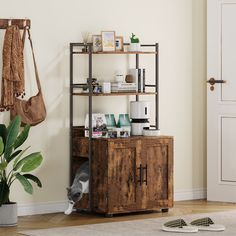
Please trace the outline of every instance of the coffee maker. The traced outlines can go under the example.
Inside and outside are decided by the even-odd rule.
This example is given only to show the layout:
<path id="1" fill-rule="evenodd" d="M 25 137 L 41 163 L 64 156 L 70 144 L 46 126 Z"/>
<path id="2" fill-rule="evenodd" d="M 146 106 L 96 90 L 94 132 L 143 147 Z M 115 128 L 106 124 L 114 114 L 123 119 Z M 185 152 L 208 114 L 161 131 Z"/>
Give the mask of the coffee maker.
<path id="1" fill-rule="evenodd" d="M 146 101 L 131 101 L 130 104 L 130 109 L 131 127 L 131 135 L 143 135 L 143 129 L 145 128 L 149 128 L 150 126 L 149 120 L 150 116 L 150 103 Z"/>

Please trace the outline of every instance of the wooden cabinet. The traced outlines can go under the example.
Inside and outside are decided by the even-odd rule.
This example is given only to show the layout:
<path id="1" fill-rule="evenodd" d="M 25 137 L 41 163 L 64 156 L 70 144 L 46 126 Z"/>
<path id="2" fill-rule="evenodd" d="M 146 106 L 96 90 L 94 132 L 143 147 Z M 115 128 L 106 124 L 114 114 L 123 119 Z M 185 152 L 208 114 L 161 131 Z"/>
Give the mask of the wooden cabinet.
<path id="1" fill-rule="evenodd" d="M 159 129 L 159 60 L 159 48 L 158 43 L 152 44 L 141 44 L 142 50 L 139 52 L 120 51 L 110 52 L 93 52 L 91 43 L 88 44 L 88 52 L 83 52 L 84 43 L 70 43 L 70 146 L 71 182 L 79 166 L 89 158 L 90 175 L 89 179 L 90 183 L 90 193 L 84 196 L 82 200 L 75 206 L 82 209 L 87 208 L 92 211 L 108 214 L 152 210 L 168 209 L 173 206 L 173 138 L 166 136 L 151 137 L 133 136 L 128 138 L 104 139 L 92 139 L 92 126 L 93 98 L 100 96 L 105 96 L 110 99 L 113 96 L 135 96 L 138 102 L 139 96 L 152 95 L 154 99 L 154 106 L 153 119 L 155 122 L 151 126 Z M 143 86 L 144 91 L 126 92 L 99 93 L 93 92 L 93 59 L 94 55 L 106 56 L 110 54 L 115 55 L 135 55 L 135 68 L 140 68 L 139 58 L 143 55 L 149 55 L 154 56 L 154 67 L 153 78 L 146 76 Z M 84 96 L 88 97 L 89 138 L 81 137 L 84 135 L 85 127 L 75 125 L 74 118 L 75 96 Z M 88 76 L 87 84 L 79 83 L 75 80 L 74 69 L 75 64 L 74 59 L 74 55 L 81 56 L 88 56 Z M 80 91 L 88 88 L 88 93 Z M 124 43 L 125 47 L 130 44 Z"/>
<path id="2" fill-rule="evenodd" d="M 122 139 L 97 139 L 93 140 L 92 169 L 92 207 L 95 212 L 110 214 L 129 212 L 166 209 L 173 206 L 173 138 L 168 136 L 152 137 L 133 136 L 133 137 Z M 86 142 L 87 138 L 79 138 L 80 142 Z"/>

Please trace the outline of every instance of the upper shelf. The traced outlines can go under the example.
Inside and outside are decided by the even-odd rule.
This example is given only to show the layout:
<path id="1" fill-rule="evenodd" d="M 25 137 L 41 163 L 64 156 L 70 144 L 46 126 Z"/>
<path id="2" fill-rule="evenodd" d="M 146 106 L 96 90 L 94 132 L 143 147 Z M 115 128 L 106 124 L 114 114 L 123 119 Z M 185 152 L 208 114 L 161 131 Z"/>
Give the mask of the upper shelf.
<path id="1" fill-rule="evenodd" d="M 132 51 L 133 52 L 125 51 L 111 51 L 109 52 L 92 52 L 92 54 L 157 54 L 157 52 L 151 51 L 134 51 L 136 52 Z M 87 52 L 73 52 L 73 54 L 90 54 Z"/>
<path id="2" fill-rule="evenodd" d="M 140 44 L 142 51 L 126 51 L 128 50 L 122 51 L 112 51 L 92 52 L 92 54 L 127 54 L 158 54 L 157 50 L 158 46 L 158 44 Z M 84 47 L 84 44 L 82 43 L 70 43 L 71 49 L 71 53 L 74 54 L 83 54 L 87 55 L 90 53 L 88 52 L 83 52 L 80 50 L 74 50 L 75 47 Z M 92 47 L 92 43 L 88 43 L 87 45 L 88 47 Z M 127 43 L 122 44 L 125 46 L 129 46 L 131 44 Z M 151 48 L 152 50 L 149 49 Z"/>

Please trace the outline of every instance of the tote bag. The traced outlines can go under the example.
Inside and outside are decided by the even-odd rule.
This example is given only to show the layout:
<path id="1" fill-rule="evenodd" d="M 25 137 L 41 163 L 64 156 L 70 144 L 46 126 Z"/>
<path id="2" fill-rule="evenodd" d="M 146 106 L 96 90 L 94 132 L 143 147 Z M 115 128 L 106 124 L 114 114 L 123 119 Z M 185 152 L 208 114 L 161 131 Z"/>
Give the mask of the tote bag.
<path id="1" fill-rule="evenodd" d="M 35 58 L 32 41 L 30 34 L 29 28 L 27 28 L 28 36 L 30 43 L 33 59 L 34 68 L 37 85 L 38 89 L 38 93 L 34 96 L 30 97 L 28 100 L 24 100 L 18 99 L 16 96 L 14 99 L 14 104 L 13 108 L 10 113 L 12 120 L 16 115 L 20 115 L 22 124 L 28 124 L 32 126 L 36 125 L 40 123 L 45 120 L 46 116 L 47 115 L 42 92 L 39 77 Z"/>

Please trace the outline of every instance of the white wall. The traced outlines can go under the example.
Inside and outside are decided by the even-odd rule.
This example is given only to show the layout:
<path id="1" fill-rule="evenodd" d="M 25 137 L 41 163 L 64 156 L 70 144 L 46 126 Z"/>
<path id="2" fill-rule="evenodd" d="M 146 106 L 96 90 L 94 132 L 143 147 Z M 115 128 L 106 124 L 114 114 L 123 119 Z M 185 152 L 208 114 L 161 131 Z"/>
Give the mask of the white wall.
<path id="1" fill-rule="evenodd" d="M 192 103 L 193 119 L 193 141 L 192 139 L 193 147 L 192 153 L 193 163 L 193 186 L 206 186 L 206 121 L 206 65 L 206 24 L 206 0 L 195 0 L 192 7 L 193 11 L 193 25 L 192 30 L 193 42 L 193 46 L 192 50 L 193 54 L 193 58 L 192 65 L 193 63 L 192 78 L 192 89 L 193 93 L 192 95 L 193 99 Z"/>
<path id="2" fill-rule="evenodd" d="M 205 87 L 204 83 L 205 75 L 205 0 L 150 0 L 145 2 L 134 0 L 127 1 L 123 0 L 118 1 L 101 0 L 97 2 L 89 0 L 85 1 L 77 0 L 66 1 L 62 0 L 40 1 L 20 0 L 2 1 L 0 12 L 1 18 L 30 18 L 32 22 L 32 33 L 42 86 L 48 113 L 46 121 L 32 129 L 28 143 L 31 144 L 31 150 L 41 150 L 44 156 L 44 162 L 37 174 L 43 182 L 43 189 L 36 189 L 33 196 L 28 195 L 16 184 L 11 194 L 12 200 L 17 200 L 20 204 L 62 202 L 66 200 L 66 188 L 69 183 L 69 49 L 69 43 L 81 41 L 81 31 L 87 30 L 94 34 L 98 34 L 102 30 L 110 29 L 115 30 L 118 35 L 123 35 L 126 42 L 133 31 L 138 35 L 143 43 L 160 42 L 160 127 L 163 134 L 173 135 L 175 139 L 174 180 L 174 186 L 176 193 L 183 193 L 179 199 L 184 199 L 184 193 L 192 193 L 195 189 L 202 191 L 205 187 L 205 97 Z M 113 98 L 108 100 L 103 98 L 96 102 L 95 110 L 102 106 L 101 111 L 121 113 L 127 111 L 126 98 Z M 95 68 L 95 76 L 100 76 L 105 80 L 112 76 L 116 68 L 124 68 L 123 60 L 111 57 L 107 63 L 99 68 Z M 34 87 L 34 78 L 32 73 L 27 72 L 27 78 L 32 81 L 27 83 L 28 91 Z M 85 105 L 78 104 L 82 111 L 79 121 L 84 120 Z M 8 121 L 8 114 L 0 114 L 1 120 Z M 29 64 L 29 57 L 26 61 L 28 69 Z M 82 104 L 86 104 L 85 99 Z"/>

